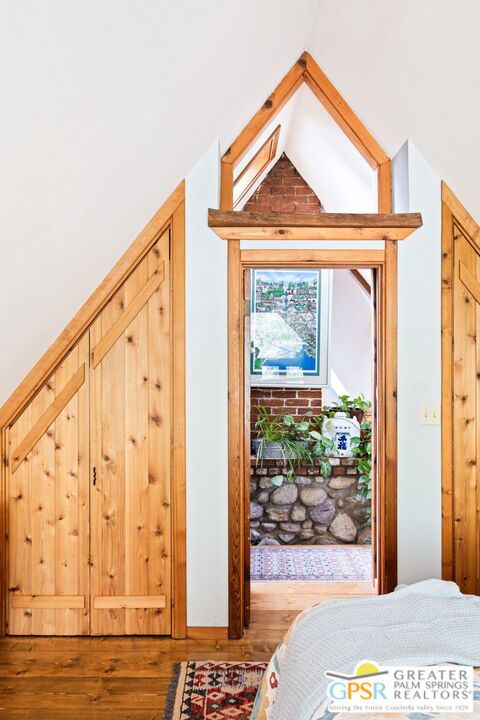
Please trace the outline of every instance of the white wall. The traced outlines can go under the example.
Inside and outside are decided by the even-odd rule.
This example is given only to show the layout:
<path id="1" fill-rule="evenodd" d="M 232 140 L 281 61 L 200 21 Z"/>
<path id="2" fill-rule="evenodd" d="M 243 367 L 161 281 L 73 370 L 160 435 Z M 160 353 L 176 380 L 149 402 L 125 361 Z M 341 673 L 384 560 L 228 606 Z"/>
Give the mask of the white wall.
<path id="1" fill-rule="evenodd" d="M 50 0 L 41 3 L 4 0 L 0 3 L 0 199 L 0 234 L 2 253 L 0 268 L 0 333 L 4 343 L 0 357 L 0 404 L 12 392 L 170 193 L 217 137 L 225 149 L 304 50 L 312 22 L 315 0 L 201 0 L 141 0 Z"/>
<path id="2" fill-rule="evenodd" d="M 228 508 L 227 401 L 227 243 L 219 239 L 207 226 L 207 207 L 219 207 L 219 145 L 216 141 L 188 175 L 186 181 L 186 421 L 187 521 L 187 620 L 188 626 L 228 625 Z"/>
<path id="3" fill-rule="evenodd" d="M 476 219 L 480 220 L 480 136 L 478 130 L 478 119 L 480 115 L 480 95 L 478 88 L 480 61 L 480 44 L 477 39 L 480 22 L 480 3 L 476 0 L 401 0 L 321 0 L 318 4 L 318 13 L 311 30 L 308 48 L 322 68 L 388 154 L 392 157 L 407 137 L 412 140 L 440 178 L 445 179 Z"/>
<path id="4" fill-rule="evenodd" d="M 431 577 L 441 577 L 441 426 L 423 426 L 419 424 L 420 404 L 440 404 L 441 390 L 441 192 L 439 179 L 412 143 L 407 141 L 393 160 L 394 211 L 421 211 L 423 219 L 423 227 L 406 240 L 399 243 L 398 266 L 398 569 L 399 582 L 408 583 Z"/>
<path id="5" fill-rule="evenodd" d="M 327 212 L 377 212 L 377 187 L 376 174 L 361 156 L 350 141 L 308 87 L 304 85 L 298 90 L 293 120 L 288 129 L 288 135 L 285 152 L 301 174 L 318 196 Z"/>
<path id="6" fill-rule="evenodd" d="M 362 393 L 367 400 L 372 400 L 372 312 L 370 299 L 348 270 L 332 270 L 333 279 L 330 356 L 331 368 L 348 395 L 355 396 Z"/>

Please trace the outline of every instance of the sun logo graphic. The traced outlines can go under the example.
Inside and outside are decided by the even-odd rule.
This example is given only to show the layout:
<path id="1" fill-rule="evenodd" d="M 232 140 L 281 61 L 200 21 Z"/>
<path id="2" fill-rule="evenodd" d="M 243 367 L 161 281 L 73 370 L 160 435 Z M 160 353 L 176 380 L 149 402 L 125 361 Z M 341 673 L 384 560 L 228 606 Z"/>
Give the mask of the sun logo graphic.
<path id="1" fill-rule="evenodd" d="M 349 703 L 360 702 L 373 702 L 381 700 L 387 700 L 385 677 L 389 671 L 380 669 L 374 661 L 365 660 L 356 664 L 353 675 L 348 675 L 331 671 L 325 671 L 325 676 L 332 679 L 327 690 L 329 699 L 333 702 L 345 702 Z"/>

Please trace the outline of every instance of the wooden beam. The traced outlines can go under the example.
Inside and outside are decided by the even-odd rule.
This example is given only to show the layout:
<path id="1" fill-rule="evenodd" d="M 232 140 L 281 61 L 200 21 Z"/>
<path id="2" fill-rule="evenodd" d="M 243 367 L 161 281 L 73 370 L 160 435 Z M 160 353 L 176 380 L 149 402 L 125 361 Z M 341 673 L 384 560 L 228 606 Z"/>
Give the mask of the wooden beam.
<path id="1" fill-rule="evenodd" d="M 326 267 L 334 267 L 338 265 L 342 267 L 359 267 L 368 268 L 377 267 L 384 262 L 385 256 L 384 250 L 302 250 L 300 254 L 298 250 L 241 250 L 241 265 L 256 266 L 276 266 L 286 265 L 294 267 L 307 266 L 311 263 L 317 265 L 322 264 Z"/>
<path id="2" fill-rule="evenodd" d="M 46 595 L 28 595 L 14 594 L 11 598 L 11 607 L 15 609 L 83 609 L 85 606 L 85 599 L 84 595 L 74 596 Z"/>
<path id="3" fill-rule="evenodd" d="M 166 604 L 164 595 L 154 596 L 115 596 L 94 596 L 93 601 L 93 605 L 94 609 L 140 609 L 155 608 L 160 609 L 165 608 Z"/>
<path id="4" fill-rule="evenodd" d="M 475 299 L 477 303 L 480 303 L 480 284 L 477 279 L 467 267 L 464 263 L 460 261 L 459 266 L 459 277 L 462 283 L 468 291 Z"/>
<path id="5" fill-rule="evenodd" d="M 388 156 L 369 132 L 361 121 L 320 68 L 309 53 L 305 52 L 302 57 L 306 60 L 305 81 L 308 86 L 371 167 L 376 170 L 379 165 L 388 161 Z"/>
<path id="6" fill-rule="evenodd" d="M 276 115 L 304 81 L 305 57 L 305 52 L 286 75 L 228 149 L 223 156 L 222 161 L 234 165 L 238 163 L 251 146 L 262 130 Z"/>
<path id="7" fill-rule="evenodd" d="M 455 535 L 454 504 L 454 431 L 454 367 L 453 314 L 454 262 L 454 220 L 449 197 L 445 197 L 447 186 L 442 182 L 442 228 L 441 301 L 442 309 L 441 332 L 442 347 L 441 380 L 442 389 L 441 406 L 441 463 L 442 485 L 442 579 L 450 581 L 455 578 L 455 552 L 454 547 Z"/>
<path id="8" fill-rule="evenodd" d="M 85 379 L 85 363 L 82 364 L 64 387 L 55 398 L 39 419 L 12 453 L 11 458 L 11 473 L 15 472 L 43 435 L 70 401 L 83 384 Z"/>
<path id="9" fill-rule="evenodd" d="M 171 278 L 172 306 L 171 321 L 172 343 L 172 389 L 173 393 L 172 410 L 173 415 L 172 426 L 172 473 L 171 477 L 173 554 L 172 583 L 173 606 L 172 611 L 172 637 L 177 638 L 185 638 L 187 621 L 186 570 L 186 417 L 185 356 L 185 205 L 183 201 L 173 214 L 171 241 Z"/>
<path id="10" fill-rule="evenodd" d="M 397 584 L 398 563 L 397 540 L 397 488 L 398 466 L 397 413 L 398 342 L 397 338 L 398 328 L 398 245 L 396 241 L 385 243 L 385 264 L 382 276 L 384 284 L 383 291 L 384 295 L 382 316 L 384 341 L 383 400 L 384 406 L 381 443 L 383 448 L 383 475 L 381 493 L 381 513 L 382 521 L 380 526 L 383 534 L 379 564 L 379 593 L 393 592 Z M 388 159 L 378 167 L 378 197 L 380 213 L 392 213 L 391 161 Z"/>
<path id="11" fill-rule="evenodd" d="M 362 290 L 370 297 L 371 295 L 371 286 L 358 269 L 350 268 L 350 272 L 353 277 Z"/>
<path id="12" fill-rule="evenodd" d="M 445 182 L 442 182 L 442 201 L 449 209 L 457 224 L 461 226 L 467 235 L 480 247 L 480 234 L 479 225 L 461 203 L 453 192 Z"/>
<path id="13" fill-rule="evenodd" d="M 377 179 L 378 209 L 379 213 L 392 213 L 392 186 L 391 163 L 389 159 L 378 166 Z"/>
<path id="14" fill-rule="evenodd" d="M 220 238 L 228 240 L 264 240 L 268 239 L 283 240 L 299 239 L 304 240 L 402 240 L 423 225 L 420 213 L 398 214 L 345 214 L 323 213 L 314 214 L 306 213 L 253 213 L 228 211 L 209 209 L 208 214 L 209 225 Z"/>

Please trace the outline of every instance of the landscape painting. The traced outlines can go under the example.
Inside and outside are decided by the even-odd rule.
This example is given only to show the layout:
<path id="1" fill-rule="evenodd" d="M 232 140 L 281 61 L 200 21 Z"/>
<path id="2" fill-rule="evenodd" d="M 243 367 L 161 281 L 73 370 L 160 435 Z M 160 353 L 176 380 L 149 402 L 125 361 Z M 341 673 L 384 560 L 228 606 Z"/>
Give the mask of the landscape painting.
<path id="1" fill-rule="evenodd" d="M 288 270 L 258 269 L 252 271 L 251 360 L 252 381 L 255 377 L 264 379 L 281 377 L 285 379 L 318 376 L 319 372 L 320 319 L 321 291 L 321 272 L 317 270 L 287 269 Z"/>

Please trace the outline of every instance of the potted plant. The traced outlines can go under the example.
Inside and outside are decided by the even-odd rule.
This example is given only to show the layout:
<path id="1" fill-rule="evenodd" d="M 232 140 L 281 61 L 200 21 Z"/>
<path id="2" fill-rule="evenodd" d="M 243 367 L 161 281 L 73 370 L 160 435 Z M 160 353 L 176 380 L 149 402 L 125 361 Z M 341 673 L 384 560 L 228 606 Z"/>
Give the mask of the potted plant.
<path id="1" fill-rule="evenodd" d="M 293 479 L 295 467 L 301 464 L 312 464 L 312 455 L 309 445 L 308 431 L 310 426 L 308 421 L 304 420 L 297 423 L 291 415 L 269 415 L 267 408 L 259 405 L 259 417 L 255 424 L 255 430 L 258 436 L 251 442 L 257 460 L 257 464 L 261 464 L 263 460 L 270 459 L 283 460 L 287 469 L 287 477 Z"/>
<path id="2" fill-rule="evenodd" d="M 336 412 L 345 412 L 347 417 L 352 417 L 356 418 L 360 425 L 364 419 L 366 411 L 367 412 L 371 409 L 372 403 L 368 401 L 361 395 L 352 398 L 350 395 L 340 395 L 338 402 L 332 403 L 328 409 L 328 413 L 330 417 L 333 417 Z"/>

